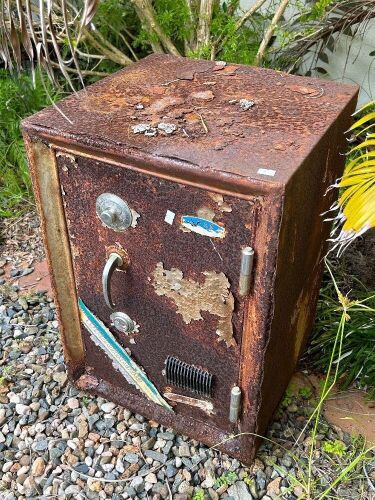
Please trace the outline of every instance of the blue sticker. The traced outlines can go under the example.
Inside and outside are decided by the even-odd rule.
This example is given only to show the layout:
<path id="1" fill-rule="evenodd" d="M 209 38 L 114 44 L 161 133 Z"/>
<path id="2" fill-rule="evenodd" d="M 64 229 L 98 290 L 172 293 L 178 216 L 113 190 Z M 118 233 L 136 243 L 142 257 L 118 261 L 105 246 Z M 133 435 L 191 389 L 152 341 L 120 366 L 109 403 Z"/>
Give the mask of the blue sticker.
<path id="1" fill-rule="evenodd" d="M 207 236 L 214 238 L 223 238 L 225 235 L 225 228 L 217 224 L 210 220 L 205 219 L 195 216 L 190 216 L 186 215 L 181 217 L 181 223 L 183 227 L 185 227 L 191 231 L 202 235 Z"/>

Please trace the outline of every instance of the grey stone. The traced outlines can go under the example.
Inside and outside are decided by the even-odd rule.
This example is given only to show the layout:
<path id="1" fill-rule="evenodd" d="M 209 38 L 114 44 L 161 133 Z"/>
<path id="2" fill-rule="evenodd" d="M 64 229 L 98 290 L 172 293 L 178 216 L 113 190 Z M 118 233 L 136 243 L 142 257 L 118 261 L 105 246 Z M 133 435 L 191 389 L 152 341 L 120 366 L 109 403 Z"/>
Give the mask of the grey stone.
<path id="1" fill-rule="evenodd" d="M 228 488 L 228 494 L 235 500 L 252 500 L 253 498 L 248 489 L 246 485 L 243 481 L 238 481 Z"/>
<path id="2" fill-rule="evenodd" d="M 130 484 L 131 487 L 134 488 L 135 492 L 139 493 L 143 491 L 144 489 L 144 479 L 141 477 L 138 476 L 134 478 Z"/>
<path id="3" fill-rule="evenodd" d="M 139 460 L 139 455 L 135 453 L 127 453 L 126 455 L 125 453 L 124 460 L 126 461 L 133 464 L 138 462 Z"/>
<path id="4" fill-rule="evenodd" d="M 166 476 L 169 478 L 173 477 L 177 474 L 178 470 L 173 464 L 169 463 L 170 464 L 167 464 L 165 471 Z"/>
<path id="5" fill-rule="evenodd" d="M 48 446 L 48 441 L 47 439 L 43 439 L 35 442 L 32 445 L 32 449 L 35 451 L 43 451 L 47 450 Z"/>
<path id="6" fill-rule="evenodd" d="M 179 447 L 178 451 L 178 455 L 181 457 L 190 457 L 190 451 L 189 446 L 188 444 L 184 442 Z"/>
<path id="7" fill-rule="evenodd" d="M 165 463 L 167 460 L 167 456 L 159 452 L 157 452 L 153 450 L 145 450 L 144 453 L 145 456 L 151 458 L 156 461 L 161 463 Z"/>
<path id="8" fill-rule="evenodd" d="M 87 474 L 89 470 L 89 466 L 85 463 L 80 463 L 75 466 L 74 465 L 74 470 L 80 473 Z"/>

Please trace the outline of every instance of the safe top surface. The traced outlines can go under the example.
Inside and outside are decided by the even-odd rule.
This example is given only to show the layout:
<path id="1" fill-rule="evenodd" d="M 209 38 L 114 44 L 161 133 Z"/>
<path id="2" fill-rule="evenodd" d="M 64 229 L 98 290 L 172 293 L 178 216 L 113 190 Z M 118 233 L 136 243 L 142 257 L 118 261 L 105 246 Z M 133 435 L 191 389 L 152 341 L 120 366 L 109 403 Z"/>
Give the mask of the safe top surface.
<path id="1" fill-rule="evenodd" d="M 61 144 L 77 145 L 81 149 L 94 149 L 110 157 L 132 158 L 132 162 L 160 162 L 164 168 L 172 173 L 177 170 L 188 171 L 190 176 L 214 176 L 227 182 L 252 180 L 259 181 L 259 185 L 284 184 L 312 151 L 324 134 L 350 103 L 357 92 L 357 87 L 314 78 L 296 76 L 261 68 L 186 59 L 163 55 L 153 55 L 61 101 L 58 105 L 66 118 L 52 106 L 23 121 L 24 129 Z M 148 136 L 141 132 L 135 133 L 137 125 L 149 125 Z M 164 124 L 173 124 L 177 129 L 168 134 Z"/>

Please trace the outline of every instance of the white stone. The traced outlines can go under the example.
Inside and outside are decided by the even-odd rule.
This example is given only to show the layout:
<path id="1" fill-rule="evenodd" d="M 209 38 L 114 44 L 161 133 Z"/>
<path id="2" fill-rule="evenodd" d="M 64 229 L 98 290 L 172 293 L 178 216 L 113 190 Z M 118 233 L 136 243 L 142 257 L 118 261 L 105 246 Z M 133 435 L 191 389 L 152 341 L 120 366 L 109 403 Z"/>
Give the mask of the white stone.
<path id="1" fill-rule="evenodd" d="M 80 486 L 76 485 L 69 485 L 65 490 L 65 495 L 74 495 L 78 494 L 81 490 Z"/>
<path id="2" fill-rule="evenodd" d="M 67 442 L 67 446 L 73 450 L 75 450 L 77 448 L 77 444 L 72 440 L 68 440 Z"/>
<path id="3" fill-rule="evenodd" d="M 15 409 L 16 409 L 16 413 L 20 415 L 26 415 L 30 414 L 30 410 L 29 406 L 23 404 L 17 403 Z"/>
<path id="4" fill-rule="evenodd" d="M 70 409 L 75 409 L 79 408 L 79 400 L 76 398 L 70 398 L 67 400 L 67 404 Z"/>
<path id="5" fill-rule="evenodd" d="M 24 466 L 22 466 L 17 472 L 17 476 L 22 476 L 20 475 L 25 474 L 29 471 L 30 467 L 31 466 L 26 465 Z"/>
<path id="6" fill-rule="evenodd" d="M 108 413 L 109 413 L 117 406 L 114 403 L 110 402 L 105 402 L 107 403 L 103 403 L 100 408 L 103 412 Z"/>
<path id="7" fill-rule="evenodd" d="M 102 454 L 104 449 L 104 445 L 102 443 L 97 449 L 95 453 L 98 455 Z"/>
<path id="8" fill-rule="evenodd" d="M 11 468 L 13 466 L 13 462 L 12 461 L 8 461 L 10 462 L 7 462 L 3 465 L 2 470 L 3 473 L 7 473 Z"/>
<path id="9" fill-rule="evenodd" d="M 116 463 L 116 470 L 121 474 L 123 473 L 125 469 L 123 463 L 121 459 L 118 459 Z"/>
<path id="10" fill-rule="evenodd" d="M 10 403 L 14 403 L 16 404 L 20 403 L 20 399 L 19 395 L 14 393 L 15 392 L 9 392 L 7 395 Z"/>

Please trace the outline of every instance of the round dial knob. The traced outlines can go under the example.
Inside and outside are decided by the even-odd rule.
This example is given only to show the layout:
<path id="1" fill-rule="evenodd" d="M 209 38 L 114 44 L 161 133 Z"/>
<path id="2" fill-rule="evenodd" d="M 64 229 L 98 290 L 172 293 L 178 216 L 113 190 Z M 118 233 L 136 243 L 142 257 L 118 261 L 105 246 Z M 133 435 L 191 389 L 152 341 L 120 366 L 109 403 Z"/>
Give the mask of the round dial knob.
<path id="1" fill-rule="evenodd" d="M 103 193 L 96 199 L 96 211 L 98 216 L 104 225 L 116 231 L 122 231 L 128 228 L 132 224 L 133 220 L 132 212 L 126 202 L 116 195 L 109 193 Z"/>
<path id="2" fill-rule="evenodd" d="M 117 330 L 127 334 L 133 332 L 136 326 L 134 321 L 126 314 L 122 312 L 115 312 L 110 315 L 110 319 L 111 319 L 113 325 Z"/>

